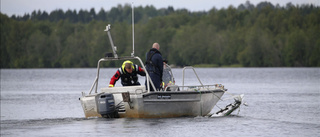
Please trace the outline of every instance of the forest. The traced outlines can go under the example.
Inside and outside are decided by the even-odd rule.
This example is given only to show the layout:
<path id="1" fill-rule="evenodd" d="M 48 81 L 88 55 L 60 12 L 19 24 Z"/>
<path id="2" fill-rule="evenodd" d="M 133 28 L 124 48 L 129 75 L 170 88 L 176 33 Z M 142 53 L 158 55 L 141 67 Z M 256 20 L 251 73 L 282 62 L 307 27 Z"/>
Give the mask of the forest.
<path id="1" fill-rule="evenodd" d="M 186 66 L 207 67 L 320 67 L 320 7 L 308 4 L 302 5 L 294 5 L 289 3 L 282 7 L 268 2 L 264 2 L 254 5 L 248 1 L 236 7 L 232 6 L 220 9 L 213 8 L 209 11 L 191 12 L 186 9 L 176 9 L 172 7 L 156 9 L 153 5 L 134 7 L 135 39 L 135 55 L 140 57 L 144 62 L 146 53 L 151 47 L 154 42 L 158 42 L 164 59 L 168 60 L 171 65 L 178 67 Z M 107 25 L 111 23 L 111 33 L 119 56 L 130 56 L 132 51 L 132 44 L 131 5 L 123 4 L 106 11 L 102 8 L 97 13 L 93 8 L 89 11 L 85 10 L 69 10 L 65 11 L 58 9 L 49 13 L 40 10 L 21 16 L 14 15 L 10 17 L 0 12 L 1 36 L 1 68 L 85 68 L 96 67 L 98 60 L 103 57 L 106 52 L 112 52 L 107 33 L 104 31 Z M 105 66 L 118 67 L 118 64 L 110 63 Z"/>

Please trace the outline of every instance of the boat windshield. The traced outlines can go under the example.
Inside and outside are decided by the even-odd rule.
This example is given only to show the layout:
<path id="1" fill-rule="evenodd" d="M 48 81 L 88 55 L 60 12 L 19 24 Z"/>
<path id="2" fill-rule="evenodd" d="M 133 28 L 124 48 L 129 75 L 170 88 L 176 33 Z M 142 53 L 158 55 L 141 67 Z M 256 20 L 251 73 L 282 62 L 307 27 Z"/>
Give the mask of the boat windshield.
<path id="1" fill-rule="evenodd" d="M 170 66 L 168 64 L 164 64 L 163 74 L 162 79 L 165 84 L 165 87 L 169 85 L 174 85 L 175 83 L 175 82 Z"/>

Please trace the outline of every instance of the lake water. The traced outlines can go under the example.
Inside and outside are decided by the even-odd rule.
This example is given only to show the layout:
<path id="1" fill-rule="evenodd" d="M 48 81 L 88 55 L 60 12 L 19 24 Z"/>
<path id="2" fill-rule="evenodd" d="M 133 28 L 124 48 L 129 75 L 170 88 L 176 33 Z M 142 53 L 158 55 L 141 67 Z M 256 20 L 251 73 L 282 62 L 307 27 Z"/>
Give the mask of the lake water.
<path id="1" fill-rule="evenodd" d="M 192 117 L 172 118 L 150 119 L 135 119 L 125 118 L 115 119 L 93 118 L 85 118 L 79 99 L 83 90 L 87 94 L 96 76 L 96 69 L 1 69 L 1 137 L 6 136 L 83 136 L 145 136 L 149 137 L 166 136 L 180 136 L 185 137 L 192 136 L 216 136 L 220 137 L 231 136 L 295 136 L 299 137 L 304 136 L 320 136 L 320 68 L 197 68 L 196 71 L 204 84 L 223 84 L 227 88 L 229 93 L 236 94 L 245 94 L 245 101 L 249 106 L 241 106 L 240 112 L 236 111 L 230 116 L 224 117 Z M 108 86 L 109 81 L 111 77 L 115 72 L 117 68 L 109 69 L 102 69 L 99 84 L 99 88 Z M 187 71 L 185 85 L 199 85 L 195 77 Z M 176 84 L 181 85 L 182 81 L 182 69 L 172 69 L 176 80 Z M 212 112 L 215 112 L 226 105 L 233 102 L 233 100 L 219 102 Z M 141 83 L 144 83 L 144 77 L 140 77 Z M 222 97 L 227 97 L 230 95 L 226 94 Z M 115 85 L 120 86 L 120 81 Z"/>

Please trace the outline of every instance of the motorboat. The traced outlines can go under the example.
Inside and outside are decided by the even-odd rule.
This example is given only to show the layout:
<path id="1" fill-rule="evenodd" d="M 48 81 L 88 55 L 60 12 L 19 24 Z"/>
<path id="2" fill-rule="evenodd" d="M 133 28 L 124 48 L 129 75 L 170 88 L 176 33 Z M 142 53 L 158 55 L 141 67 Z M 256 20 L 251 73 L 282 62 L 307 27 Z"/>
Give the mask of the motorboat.
<path id="1" fill-rule="evenodd" d="M 209 114 L 217 103 L 227 91 L 222 84 L 203 85 L 194 68 L 192 67 L 185 67 L 182 71 L 183 75 L 182 82 L 180 86 L 175 83 L 171 69 L 168 70 L 170 74 L 169 82 L 160 90 L 154 91 L 150 91 L 150 86 L 156 89 L 148 73 L 142 60 L 138 56 L 134 56 L 134 52 L 129 57 L 117 57 L 116 48 L 113 43 L 110 31 L 110 25 L 108 25 L 105 31 L 107 31 L 113 52 L 114 53 L 100 59 L 97 64 L 97 75 L 88 93 L 88 94 L 82 92 L 82 97 L 79 98 L 86 118 L 91 117 L 120 118 L 158 118 L 181 117 L 211 116 L 216 114 Z M 115 61 L 121 60 L 136 60 L 144 70 L 146 73 L 146 78 L 147 85 L 115 87 L 105 87 L 98 89 L 99 75 L 102 62 Z M 184 86 L 185 69 L 192 69 L 198 82 L 193 85 Z M 238 103 L 234 103 L 234 106 L 224 109 L 216 113 L 219 115 L 228 115 L 233 111 L 238 108 L 242 100 L 243 95 L 240 99 L 237 99 Z"/>

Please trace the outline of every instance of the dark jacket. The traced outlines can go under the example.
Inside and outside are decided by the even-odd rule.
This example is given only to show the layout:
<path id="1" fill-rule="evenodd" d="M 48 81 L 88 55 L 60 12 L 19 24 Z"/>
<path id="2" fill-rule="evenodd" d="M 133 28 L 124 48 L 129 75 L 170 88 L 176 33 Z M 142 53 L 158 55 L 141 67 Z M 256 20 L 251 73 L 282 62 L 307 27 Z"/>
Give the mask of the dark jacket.
<path id="1" fill-rule="evenodd" d="M 157 49 L 153 48 L 146 54 L 146 68 L 154 84 L 157 89 L 160 89 L 160 84 L 162 83 L 163 67 L 163 61 L 161 53 Z"/>

